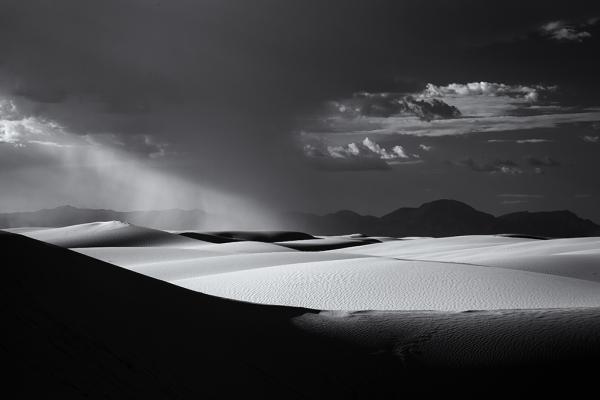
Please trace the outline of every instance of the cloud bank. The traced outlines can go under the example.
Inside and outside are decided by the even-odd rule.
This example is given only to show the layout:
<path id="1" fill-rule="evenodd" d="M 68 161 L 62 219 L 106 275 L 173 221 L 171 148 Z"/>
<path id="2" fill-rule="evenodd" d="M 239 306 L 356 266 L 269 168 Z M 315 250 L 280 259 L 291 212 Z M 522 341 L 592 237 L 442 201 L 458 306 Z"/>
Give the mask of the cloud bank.
<path id="1" fill-rule="evenodd" d="M 330 107 L 331 117 L 340 116 L 346 118 L 373 117 L 380 117 L 385 118 L 395 116 L 416 117 L 421 120 L 426 121 L 430 121 L 436 119 L 444 119 L 460 117 L 461 113 L 456 107 L 449 105 L 441 100 L 433 98 L 423 98 L 419 99 L 409 94 L 395 93 L 375 93 L 362 92 L 354 94 L 352 98 L 331 102 Z"/>
<path id="2" fill-rule="evenodd" d="M 540 32 L 547 37 L 560 42 L 581 42 L 593 36 L 589 31 L 585 30 L 598 22 L 598 18 L 591 18 L 583 23 L 570 23 L 561 20 L 551 21 L 545 24 L 540 28 Z"/>
<path id="3" fill-rule="evenodd" d="M 571 106 L 562 106 L 554 99 L 557 95 L 558 87 L 549 85 L 513 85 L 489 82 L 473 82 L 463 84 L 455 83 L 444 85 L 427 84 L 421 92 L 405 94 L 381 93 L 359 93 L 351 98 L 329 102 L 322 113 L 310 118 L 311 129 L 303 130 L 325 138 L 328 134 L 373 135 L 449 136 L 493 132 L 553 128 L 566 124 L 600 122 L 600 107 L 575 108 Z M 519 143 L 540 143 L 547 139 L 541 138 L 534 138 Z"/>

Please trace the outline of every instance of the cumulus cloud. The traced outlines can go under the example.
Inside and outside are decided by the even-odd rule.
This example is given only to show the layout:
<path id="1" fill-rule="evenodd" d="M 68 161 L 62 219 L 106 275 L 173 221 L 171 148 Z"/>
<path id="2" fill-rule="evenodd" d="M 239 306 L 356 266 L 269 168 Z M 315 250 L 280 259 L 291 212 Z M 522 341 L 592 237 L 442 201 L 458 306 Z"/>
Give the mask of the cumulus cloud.
<path id="1" fill-rule="evenodd" d="M 520 116 L 542 114 L 554 111 L 561 111 L 560 107 L 549 101 L 553 94 L 558 88 L 552 85 L 536 85 L 508 84 L 495 82 L 479 81 L 481 82 L 453 83 L 445 85 L 436 85 L 432 83 L 428 83 L 423 91 L 415 95 L 421 99 L 438 99 L 458 108 L 464 117 L 486 117 L 509 116 Z"/>
<path id="2" fill-rule="evenodd" d="M 474 82 L 462 84 L 460 83 L 452 83 L 444 86 L 440 86 L 429 83 L 419 97 L 428 98 L 460 97 L 475 96 L 489 96 L 493 97 L 500 96 L 505 96 L 522 99 L 531 102 L 537 102 L 540 98 L 540 94 L 557 89 L 553 86 L 533 85 L 529 86 L 525 85 L 510 85 L 502 83 L 488 82 Z"/>
<path id="3" fill-rule="evenodd" d="M 433 148 L 433 146 L 422 144 L 420 144 L 419 147 L 421 149 L 424 151 L 431 151 Z"/>
<path id="4" fill-rule="evenodd" d="M 370 156 L 366 154 L 361 155 L 360 153 L 354 154 L 354 146 L 327 146 L 323 147 L 310 144 L 303 145 L 303 153 L 317 169 L 329 171 L 357 171 L 380 170 L 387 170 L 391 169 L 390 165 L 386 162 L 377 157 Z"/>
<path id="5" fill-rule="evenodd" d="M 371 140 L 368 137 L 363 140 L 362 145 L 375 154 L 379 155 L 380 158 L 384 160 L 391 160 L 399 158 L 410 158 L 406 154 L 403 147 L 399 145 L 394 146 L 390 151 L 387 150 Z M 359 147 L 352 143 L 348 146 L 353 146 L 357 151 Z"/>
<path id="6" fill-rule="evenodd" d="M 141 134 L 118 135 L 112 134 L 96 134 L 76 135 L 60 124 L 53 120 L 36 115 L 18 106 L 12 99 L 0 98 L 0 142 L 23 148 L 31 145 L 52 148 L 63 148 L 97 146 L 108 146 L 131 153 L 151 158 L 159 158 L 168 154 L 168 144 L 156 141 L 151 135 Z"/>
<path id="7" fill-rule="evenodd" d="M 48 145 L 61 146 L 68 140 L 63 127 L 57 123 L 34 115 L 28 115 L 21 112 L 13 101 L 8 99 L 0 99 L 0 143 L 6 143 L 18 147 L 24 147 L 28 144 Z"/>
<path id="8" fill-rule="evenodd" d="M 587 135 L 582 137 L 583 141 L 590 143 L 599 143 L 600 141 L 600 136 L 597 136 Z"/>
<path id="9" fill-rule="evenodd" d="M 597 23 L 598 19 L 596 18 L 592 18 L 585 22 L 577 24 L 559 20 L 555 21 L 551 21 L 545 24 L 540 28 L 540 32 L 547 37 L 557 41 L 568 42 L 580 42 L 592 36 L 589 32 L 585 30 L 588 27 Z"/>
<path id="10" fill-rule="evenodd" d="M 352 142 L 346 145 L 334 145 L 304 144 L 303 149 L 304 155 L 316 164 L 318 168 L 330 170 L 376 170 L 389 169 L 390 165 L 411 164 L 423 162 L 415 155 L 408 155 L 404 147 L 400 145 L 396 145 L 390 148 L 386 148 L 367 137 L 363 141 L 358 143 Z"/>

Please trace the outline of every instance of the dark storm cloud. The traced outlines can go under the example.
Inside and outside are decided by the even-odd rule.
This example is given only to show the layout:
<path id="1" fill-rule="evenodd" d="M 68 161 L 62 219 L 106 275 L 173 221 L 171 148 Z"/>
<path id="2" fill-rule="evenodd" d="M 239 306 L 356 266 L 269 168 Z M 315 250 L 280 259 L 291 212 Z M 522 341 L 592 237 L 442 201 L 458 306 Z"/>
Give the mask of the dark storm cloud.
<path id="1" fill-rule="evenodd" d="M 580 123 L 587 124 L 600 122 L 600 107 L 564 107 L 557 101 L 551 101 L 547 99 L 548 94 L 561 91 L 556 86 L 542 85 L 514 85 L 482 81 L 442 85 L 427 84 L 423 90 L 413 93 L 375 93 L 361 92 L 348 99 L 329 101 L 324 111 L 313 114 L 312 121 L 303 130 L 326 140 L 326 136 L 357 135 L 400 135 L 423 136 L 471 135 L 476 133 L 499 132 L 543 128 L 556 128 L 562 125 Z M 532 138 L 527 140 L 519 140 L 519 144 L 544 142 L 544 138 Z M 490 143 L 502 142 L 509 139 L 493 139 Z"/>
<path id="2" fill-rule="evenodd" d="M 594 8 L 583 2 L 570 2 L 568 7 L 544 2 L 503 2 L 492 7 L 475 1 L 430 3 L 436 13 L 416 2 L 354 1 L 302 2 L 260 1 L 255 2 L 187 1 L 113 1 L 91 2 L 61 0 L 52 2 L 4 1 L 0 40 L 3 50 L 2 69 L 13 93 L 27 96 L 41 102 L 56 103 L 73 96 L 90 96 L 114 111 L 129 112 L 164 104 L 197 103 L 207 110 L 255 113 L 309 107 L 317 100 L 331 98 L 338 94 L 389 86 L 393 77 L 407 77 L 413 80 L 447 82 L 456 80 L 452 65 L 463 57 L 470 41 L 475 38 L 485 46 L 510 32 L 527 31 L 542 23 L 561 18 L 573 19 L 594 16 Z M 461 68 L 473 80 L 472 68 Z M 439 59 L 444 59 L 445 68 L 437 67 Z"/>
<path id="3" fill-rule="evenodd" d="M 350 99 L 354 93 L 393 93 L 412 94 L 423 91 L 428 82 L 442 89 L 454 82 L 499 82 L 514 88 L 531 85 L 561 89 L 547 99 L 538 92 L 537 101 L 555 101 L 576 110 L 560 122 L 538 108 L 547 104 L 525 104 L 528 92 L 507 96 L 519 106 L 501 120 L 480 121 L 481 127 L 501 132 L 527 127 L 534 129 L 559 129 L 565 121 L 593 122 L 594 109 L 581 116 L 585 107 L 599 105 L 598 23 L 583 28 L 578 25 L 600 14 L 600 5 L 589 1 L 552 2 L 542 1 L 427 1 L 261 1 L 182 0 L 164 1 L 128 0 L 83 1 L 79 0 L 0 0 L 0 95 L 20 106 L 23 129 L 6 122 L 1 146 L 16 164 L 31 165 L 32 150 L 55 143 L 69 145 L 59 133 L 24 128 L 60 126 L 64 132 L 151 159 L 164 171 L 200 182 L 218 182 L 232 192 L 256 195 L 273 204 L 289 201 L 289 208 L 312 207 L 316 209 L 345 207 L 337 190 L 344 191 L 344 201 L 384 208 L 367 199 L 376 197 L 388 202 L 409 201 L 419 202 L 452 195 L 454 187 L 476 197 L 480 190 L 464 188 L 474 179 L 457 168 L 442 172 L 453 175 L 435 180 L 433 157 L 454 159 L 478 149 L 465 124 L 450 106 L 455 106 L 466 119 L 471 110 L 442 96 L 438 101 L 415 97 L 413 116 L 417 124 L 438 123 L 430 138 L 414 137 L 409 146 L 397 139 L 380 139 L 373 133 L 360 132 L 343 140 L 338 135 L 322 148 L 361 144 L 366 136 L 389 152 L 399 144 L 410 158 L 386 159 L 376 151 L 369 158 L 369 182 L 357 181 L 353 174 L 339 174 L 336 189 L 313 168 L 315 160 L 306 159 L 292 132 L 305 129 L 306 117 L 318 112 L 323 103 L 337 99 Z M 558 20 L 575 28 L 574 33 L 589 32 L 583 40 L 556 40 L 540 33 L 540 27 Z M 373 114 L 390 115 L 400 112 L 397 105 L 377 102 L 359 119 L 364 132 L 373 129 Z M 445 148 L 458 145 L 433 138 L 435 134 L 466 132 L 459 145 L 465 150 L 449 154 Z M 396 189 L 399 175 L 412 184 L 415 195 Z M 416 161 L 415 153 L 425 161 L 416 168 L 394 168 L 395 163 Z M 524 155 L 507 143 L 503 159 L 520 159 Z M 578 193 L 598 194 L 598 188 L 579 181 Z M 21 174 L 12 180 L 34 188 L 40 179 L 25 181 Z M 597 137 L 597 133 L 579 132 L 576 141 L 583 147 L 583 136 Z M 38 144 L 16 148 L 16 141 L 34 141 Z M 373 192 L 365 195 L 359 189 L 367 183 Z M 320 162 L 329 164 L 331 155 L 327 150 Z M 388 132 L 400 130 L 404 125 L 390 124 Z M 422 178 L 420 167 L 432 178 L 428 182 Z M 502 96 L 480 97 L 489 103 Z M 592 149 L 582 151 L 590 160 Z M 547 139 L 536 131 L 534 139 Z M 350 160 L 354 168 L 363 161 Z M 502 111 L 510 106 L 502 99 Z M 491 168 L 481 161 L 479 169 Z M 10 123 L 7 110 L 2 116 Z M 480 159 L 494 160 L 493 154 Z"/>
<path id="4" fill-rule="evenodd" d="M 438 99 L 430 99 L 420 100 L 410 95 L 395 93 L 375 93 L 361 92 L 354 94 L 353 98 L 332 102 L 329 105 L 334 109 L 330 111 L 346 117 L 358 117 L 362 116 L 369 117 L 413 116 L 425 121 L 430 121 L 434 119 L 442 119 L 457 118 L 461 116 L 460 112 L 456 107 L 449 105 L 443 101 Z"/>

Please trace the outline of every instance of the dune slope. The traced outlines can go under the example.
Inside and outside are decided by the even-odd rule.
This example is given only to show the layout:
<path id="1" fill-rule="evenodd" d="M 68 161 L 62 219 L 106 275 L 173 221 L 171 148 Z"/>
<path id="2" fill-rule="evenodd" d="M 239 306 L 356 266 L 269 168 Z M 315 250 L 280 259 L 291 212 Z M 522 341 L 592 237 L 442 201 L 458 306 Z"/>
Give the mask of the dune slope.
<path id="1" fill-rule="evenodd" d="M 600 306 L 600 283 L 583 280 L 508 269 L 448 263 L 398 260 L 373 257 L 343 260 L 320 261 L 280 265 L 268 268 L 247 269 L 234 272 L 200 276 L 173 281 L 178 285 L 201 292 L 228 298 L 259 303 L 306 307 L 331 310 L 442 310 L 449 311 Z"/>
<path id="2" fill-rule="evenodd" d="M 364 246 L 354 249 L 341 249 L 336 252 L 388 257 L 406 260 L 435 261 L 453 263 L 464 263 L 534 272 L 600 282 L 600 237 L 541 240 L 495 236 L 460 236 L 456 237 L 429 239 L 419 239 L 412 241 L 396 241 Z"/>
<path id="3" fill-rule="evenodd" d="M 49 243 L 68 248 L 95 247 L 122 247 L 133 246 L 144 247 L 151 246 L 155 247 L 160 246 L 195 247 L 207 243 L 163 231 L 132 225 L 118 221 L 107 221 L 81 224 L 58 228 L 46 228 L 35 230 L 15 231 L 26 236 Z"/>
<path id="4" fill-rule="evenodd" d="M 21 398 L 216 398 L 257 396 L 261 398 L 401 398 L 412 396 L 452 394 L 479 398 L 493 387 L 495 394 L 547 395 L 562 392 L 580 396 L 595 388 L 595 365 L 600 354 L 600 309 L 525 310 L 464 313 L 430 312 L 319 312 L 312 310 L 241 303 L 193 292 L 63 249 L 21 236 L 0 232 L 0 245 L 7 260 L 3 267 L 2 292 L 5 307 L 0 354 L 8 370 L 3 376 L 5 390 L 17 389 Z"/>

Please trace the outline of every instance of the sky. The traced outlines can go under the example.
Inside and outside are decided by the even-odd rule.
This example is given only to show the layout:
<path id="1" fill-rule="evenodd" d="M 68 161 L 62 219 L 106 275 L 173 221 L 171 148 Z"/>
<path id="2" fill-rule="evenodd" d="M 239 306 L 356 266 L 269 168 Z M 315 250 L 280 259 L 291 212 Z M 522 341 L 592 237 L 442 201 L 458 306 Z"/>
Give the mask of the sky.
<path id="1" fill-rule="evenodd" d="M 376 215 L 442 198 L 456 199 L 496 215 L 523 210 L 568 209 L 600 223 L 600 78 L 599 73 L 600 5 L 589 1 L 332 1 L 136 0 L 70 1 L 0 0 L 0 212 L 48 208 L 64 205 L 122 210 L 180 208 L 200 208 L 211 212 L 253 215 L 257 220 L 273 218 L 278 211 L 332 212 L 343 209 Z"/>

